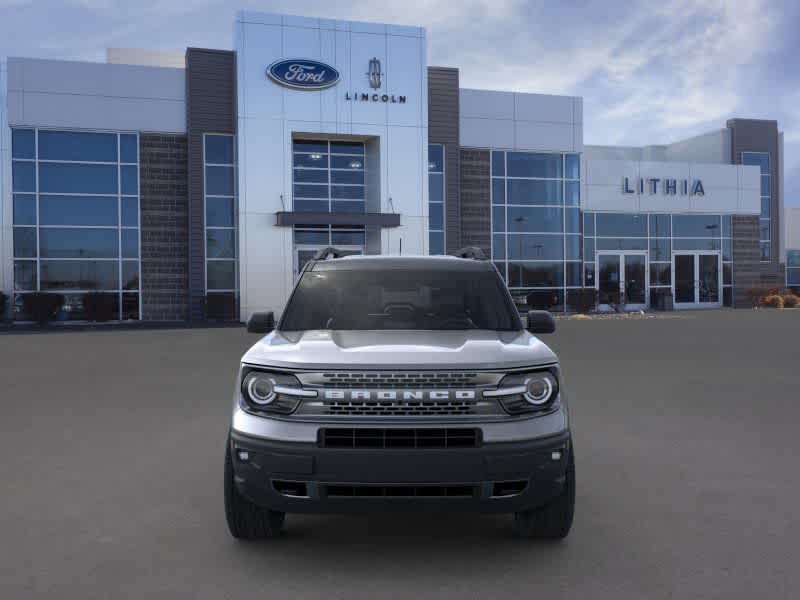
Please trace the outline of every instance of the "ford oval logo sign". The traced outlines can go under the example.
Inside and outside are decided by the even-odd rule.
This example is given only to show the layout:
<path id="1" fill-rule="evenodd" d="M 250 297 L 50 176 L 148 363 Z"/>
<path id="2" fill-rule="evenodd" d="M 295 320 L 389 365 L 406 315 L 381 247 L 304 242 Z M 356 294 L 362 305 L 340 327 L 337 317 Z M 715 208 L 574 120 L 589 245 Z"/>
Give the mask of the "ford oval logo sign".
<path id="1" fill-rule="evenodd" d="M 267 68 L 267 76 L 277 83 L 289 88 L 307 90 L 316 90 L 328 88 L 337 84 L 340 78 L 339 72 L 329 65 L 318 61 L 305 59 L 288 59 L 276 61 Z"/>

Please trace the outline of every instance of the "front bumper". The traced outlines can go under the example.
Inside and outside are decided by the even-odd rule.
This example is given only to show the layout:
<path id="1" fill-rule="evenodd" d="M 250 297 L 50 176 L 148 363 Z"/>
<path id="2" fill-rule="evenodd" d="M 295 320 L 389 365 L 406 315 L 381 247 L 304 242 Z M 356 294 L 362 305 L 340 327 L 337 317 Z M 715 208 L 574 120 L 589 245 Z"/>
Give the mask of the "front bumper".
<path id="1" fill-rule="evenodd" d="M 377 449 L 323 448 L 317 444 L 269 440 L 244 434 L 234 429 L 230 431 L 235 483 L 240 493 L 256 504 L 278 511 L 293 513 L 361 512 L 369 510 L 413 508 L 440 508 L 486 512 L 516 512 L 544 505 L 562 490 L 571 448 L 569 429 L 539 438 L 498 443 L 485 443 L 475 448 L 407 448 Z"/>

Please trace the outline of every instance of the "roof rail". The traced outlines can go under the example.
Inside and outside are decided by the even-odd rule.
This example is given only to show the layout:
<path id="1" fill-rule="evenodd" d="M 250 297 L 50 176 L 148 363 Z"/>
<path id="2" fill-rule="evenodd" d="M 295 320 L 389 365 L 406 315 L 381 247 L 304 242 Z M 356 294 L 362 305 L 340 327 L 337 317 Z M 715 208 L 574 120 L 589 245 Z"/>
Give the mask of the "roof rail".
<path id="1" fill-rule="evenodd" d="M 345 252 L 334 247 L 327 247 L 320 250 L 314 255 L 313 260 L 323 260 L 341 258 L 347 255 Z"/>
<path id="2" fill-rule="evenodd" d="M 481 248 L 473 246 L 469 246 L 460 249 L 450 254 L 453 256 L 461 258 L 477 260 L 488 260 L 485 254 Z"/>

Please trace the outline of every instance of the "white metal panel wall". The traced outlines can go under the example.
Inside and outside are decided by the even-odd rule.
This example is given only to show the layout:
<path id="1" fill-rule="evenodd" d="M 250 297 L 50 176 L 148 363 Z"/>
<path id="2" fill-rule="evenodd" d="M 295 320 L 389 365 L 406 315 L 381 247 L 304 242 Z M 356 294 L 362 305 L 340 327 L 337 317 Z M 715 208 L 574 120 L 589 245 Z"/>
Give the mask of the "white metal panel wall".
<path id="1" fill-rule="evenodd" d="M 185 132 L 185 69 L 129 65 L 18 58 L 8 58 L 9 124 L 16 125 L 51 127 L 180 133 Z"/>
<path id="2" fill-rule="evenodd" d="M 460 145 L 464 147 L 491 148 L 501 148 L 563 152 L 581 152 L 583 148 L 582 115 L 582 99 L 577 97 L 466 89 L 460 89 Z"/>
<path id="3" fill-rule="evenodd" d="M 13 290 L 12 228 L 13 208 L 11 189 L 11 155 L 10 130 L 7 118 L 7 62 L 0 58 L 0 291 L 10 296 Z"/>
<path id="4" fill-rule="evenodd" d="M 426 42 L 423 28 L 309 18 L 240 11 L 233 31 L 237 53 L 240 245 L 241 317 L 245 321 L 254 310 L 281 311 L 294 282 L 291 228 L 275 226 L 275 212 L 292 209 L 292 136 L 298 133 L 323 136 L 352 135 L 370 139 L 370 157 L 379 157 L 379 173 L 370 172 L 368 190 L 370 210 L 401 213 L 401 227 L 383 230 L 381 241 L 382 253 L 398 253 L 402 242 L 403 254 L 419 254 L 427 251 L 427 140 L 428 136 Z M 342 77 L 337 85 L 321 91 L 287 89 L 266 78 L 266 68 L 275 60 L 294 58 L 316 59 L 336 67 Z M 406 103 L 347 101 L 344 93 L 377 93 L 406 97 Z M 384 77 L 381 90 L 371 90 L 367 76 L 369 60 L 378 57 Z"/>
<path id="5" fill-rule="evenodd" d="M 784 230 L 785 248 L 788 250 L 800 250 L 800 206 L 785 206 L 783 214 L 784 224 Z"/>
<path id="6" fill-rule="evenodd" d="M 760 174 L 758 168 L 752 166 L 674 162 L 631 161 L 588 159 L 582 159 L 582 179 L 581 200 L 583 209 L 595 211 L 709 213 L 758 215 L 760 211 Z M 630 189 L 637 190 L 637 180 L 655 178 L 660 179 L 656 193 L 651 193 L 646 180 L 644 193 L 625 193 L 622 188 L 625 176 L 629 181 Z M 688 180 L 690 189 L 693 181 L 702 180 L 704 195 L 680 194 L 680 180 Z M 665 178 L 678 179 L 678 194 L 664 194 L 663 183 Z"/>

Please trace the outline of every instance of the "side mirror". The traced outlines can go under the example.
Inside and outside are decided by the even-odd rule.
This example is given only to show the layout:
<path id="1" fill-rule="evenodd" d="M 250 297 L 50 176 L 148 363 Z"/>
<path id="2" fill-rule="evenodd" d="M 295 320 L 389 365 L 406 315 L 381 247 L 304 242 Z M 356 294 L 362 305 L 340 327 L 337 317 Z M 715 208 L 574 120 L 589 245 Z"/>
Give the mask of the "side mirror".
<path id="1" fill-rule="evenodd" d="M 253 333 L 266 334 L 272 332 L 275 328 L 275 323 L 274 314 L 271 310 L 270 312 L 261 312 L 253 313 L 247 323 L 247 329 L 248 333 Z"/>
<path id="2" fill-rule="evenodd" d="M 556 325 L 555 320 L 549 311 L 539 310 L 530 310 L 527 314 L 527 329 L 530 333 L 541 334 L 552 333 L 555 331 Z"/>

